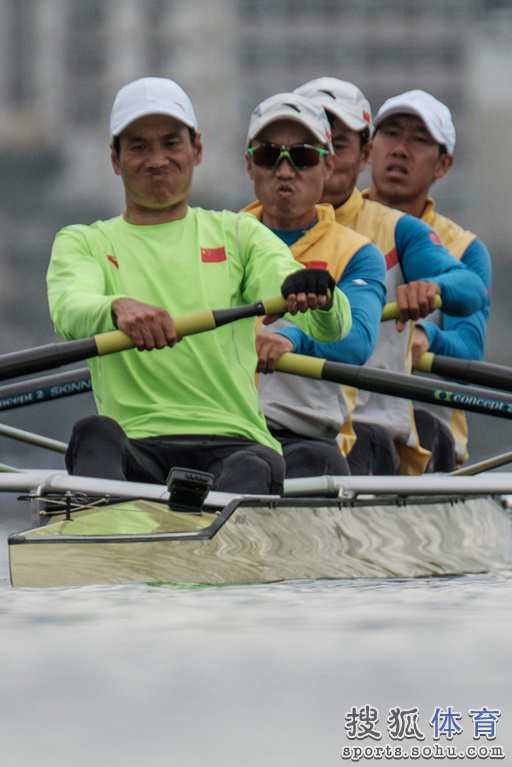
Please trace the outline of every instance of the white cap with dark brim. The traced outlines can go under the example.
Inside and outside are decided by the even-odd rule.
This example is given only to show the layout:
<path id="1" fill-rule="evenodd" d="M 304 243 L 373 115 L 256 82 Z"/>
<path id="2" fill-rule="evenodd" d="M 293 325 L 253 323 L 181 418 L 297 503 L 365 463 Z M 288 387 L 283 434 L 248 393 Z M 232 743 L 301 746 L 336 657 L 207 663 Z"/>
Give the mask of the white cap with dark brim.
<path id="1" fill-rule="evenodd" d="M 117 94 L 112 108 L 110 120 L 110 132 L 111 138 L 118 136 L 133 122 L 141 117 L 152 114 L 162 114 L 170 116 L 178 120 L 188 127 L 198 131 L 197 122 L 190 99 L 179 85 L 170 79 L 155 77 L 145 77 L 134 81 L 121 88 Z"/>
<path id="2" fill-rule="evenodd" d="M 332 114 L 350 128 L 355 131 L 360 132 L 370 127 L 371 123 L 371 108 L 368 101 L 356 85 L 333 77 L 321 77 L 308 82 L 294 90 L 295 93 L 317 101 L 322 104 L 325 110 Z"/>
<path id="3" fill-rule="evenodd" d="M 318 141 L 327 148 L 329 152 L 333 154 L 330 125 L 324 109 L 319 103 L 293 93 L 280 93 L 269 98 L 259 104 L 251 115 L 247 139 L 247 147 L 265 127 L 279 120 L 291 120 L 299 123 L 308 128 Z"/>
<path id="4" fill-rule="evenodd" d="M 412 90 L 389 99 L 382 105 L 374 119 L 372 133 L 374 134 L 383 121 L 394 115 L 401 114 L 408 114 L 417 116 L 423 121 L 428 131 L 436 142 L 444 146 L 448 153 L 452 154 L 455 146 L 456 136 L 451 114 L 447 106 L 428 93 L 422 90 Z"/>

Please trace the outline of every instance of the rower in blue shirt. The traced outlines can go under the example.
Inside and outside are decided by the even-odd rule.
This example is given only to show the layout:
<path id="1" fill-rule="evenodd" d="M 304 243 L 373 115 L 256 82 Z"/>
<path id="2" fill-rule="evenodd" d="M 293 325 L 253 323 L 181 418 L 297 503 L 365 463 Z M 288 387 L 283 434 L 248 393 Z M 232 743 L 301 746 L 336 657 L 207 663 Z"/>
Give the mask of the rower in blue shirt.
<path id="1" fill-rule="evenodd" d="M 417 217 L 432 226 L 450 252 L 482 279 L 487 291 L 487 300 L 483 307 L 467 316 L 459 317 L 449 315 L 445 306 L 417 324 L 414 330 L 412 350 L 412 365 L 416 365 L 422 353 L 429 351 L 437 355 L 479 360 L 483 358 L 487 326 L 490 309 L 491 279 L 491 260 L 485 244 L 473 234 L 437 212 L 429 193 L 432 183 L 446 174 L 452 166 L 454 158 L 455 132 L 450 111 L 444 104 L 422 90 L 414 90 L 392 98 L 385 102 L 375 117 L 372 156 L 372 181 L 369 197 Z M 416 424 L 422 445 L 433 454 L 428 468 L 432 471 L 451 471 L 467 459 L 468 430 L 464 412 L 420 404 L 414 410 Z"/>
<path id="2" fill-rule="evenodd" d="M 383 323 L 374 353 L 368 362 L 369 366 L 406 373 L 411 372 L 414 322 L 434 312 L 436 297 L 440 294 L 446 316 L 455 317 L 468 316 L 485 308 L 487 301 L 486 289 L 478 274 L 464 265 L 447 251 L 436 232 L 420 219 L 385 206 L 358 191 L 355 185 L 368 160 L 370 150 L 369 133 L 371 122 L 370 105 L 360 90 L 354 84 L 331 77 L 321 77 L 297 88 L 295 92 L 322 104 L 330 120 L 334 153 L 334 172 L 325 182 L 322 200 L 333 205 L 338 222 L 370 238 L 384 254 L 386 262 L 387 301 L 397 301 L 400 311 L 400 319 L 396 325 L 391 322 Z M 432 454 L 420 445 L 411 403 L 406 400 L 360 391 L 353 417 L 357 441 L 348 458 L 352 474 L 418 474 L 424 472 Z M 343 355 L 350 355 L 355 342 L 350 332 L 343 343 L 331 346 L 331 353 L 338 352 L 340 356 L 330 358 L 348 361 Z M 309 347 L 324 352 L 327 357 L 326 347 Z"/>

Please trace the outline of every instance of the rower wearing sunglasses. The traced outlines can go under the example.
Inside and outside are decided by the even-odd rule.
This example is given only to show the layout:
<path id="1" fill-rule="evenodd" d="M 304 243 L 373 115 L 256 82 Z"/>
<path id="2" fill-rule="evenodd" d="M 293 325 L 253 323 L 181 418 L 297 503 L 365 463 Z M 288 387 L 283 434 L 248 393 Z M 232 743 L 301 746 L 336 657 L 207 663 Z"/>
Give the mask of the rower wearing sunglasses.
<path id="1" fill-rule="evenodd" d="M 361 364 L 368 359 L 376 342 L 385 298 L 385 262 L 381 253 L 369 239 L 337 223 L 331 204 L 317 204 L 322 194 L 324 183 L 333 170 L 333 149 L 327 116 L 321 106 L 303 97 L 284 92 L 268 99 L 254 110 L 250 120 L 246 154 L 247 172 L 253 182 L 257 201 L 246 208 L 289 246 L 296 260 L 307 267 L 327 269 L 350 301 L 354 328 L 359 341 L 352 355 L 342 357 L 344 361 Z M 258 389 L 269 428 L 282 445 L 287 477 L 349 474 L 339 430 L 344 428 L 347 445 L 351 439 L 349 398 L 343 388 L 333 383 L 305 379 L 276 372 L 272 375 L 259 375 Z M 335 345 L 316 342 L 300 330 L 296 332 L 290 322 L 280 321 L 262 326 L 257 336 L 258 373 L 272 373 L 280 354 L 290 351 L 337 360 L 341 355 Z"/>

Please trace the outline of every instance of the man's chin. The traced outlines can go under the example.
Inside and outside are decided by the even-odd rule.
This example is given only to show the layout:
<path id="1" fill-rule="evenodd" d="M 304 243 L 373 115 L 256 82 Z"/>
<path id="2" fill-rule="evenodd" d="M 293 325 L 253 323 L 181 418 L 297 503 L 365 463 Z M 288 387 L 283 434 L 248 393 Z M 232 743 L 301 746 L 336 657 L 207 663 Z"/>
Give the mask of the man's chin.
<path id="1" fill-rule="evenodd" d="M 148 195 L 144 202 L 146 207 L 150 209 L 159 210 L 170 208 L 180 204 L 183 201 L 184 197 L 177 195 L 172 195 L 167 192 L 163 193 Z"/>
<path id="2" fill-rule="evenodd" d="M 379 191 L 379 196 L 389 200 L 388 204 L 393 205 L 407 200 L 409 196 L 409 193 L 405 182 L 397 181 L 394 180 L 385 182 L 381 187 L 376 187 Z"/>

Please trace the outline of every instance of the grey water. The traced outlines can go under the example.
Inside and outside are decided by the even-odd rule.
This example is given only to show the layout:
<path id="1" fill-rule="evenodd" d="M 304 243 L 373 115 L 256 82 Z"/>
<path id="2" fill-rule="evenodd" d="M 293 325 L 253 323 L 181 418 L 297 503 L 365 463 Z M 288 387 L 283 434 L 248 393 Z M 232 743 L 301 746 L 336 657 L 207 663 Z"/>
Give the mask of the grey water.
<path id="1" fill-rule="evenodd" d="M 368 705 L 377 713 L 382 745 L 411 747 L 412 740 L 392 741 L 385 728 L 390 709 L 417 709 L 417 727 L 425 739 L 414 743 L 428 750 L 414 764 L 449 763 L 450 759 L 428 758 L 435 744 L 430 720 L 437 708 L 458 713 L 462 731 L 450 741 L 441 735 L 437 743 L 464 753 L 466 748 L 500 747 L 503 765 L 512 763 L 512 715 L 510 660 L 512 621 L 512 572 L 428 580 L 297 582 L 262 586 L 190 588 L 138 585 L 50 589 L 12 589 L 8 583 L 6 561 L 2 561 L 0 587 L 1 682 L 0 733 L 2 763 L 17 767 L 77 765 L 205 767 L 211 765 L 258 767 L 310 767 L 356 763 L 341 756 L 349 746 L 375 747 L 377 740 L 349 740 L 345 716 Z M 469 710 L 500 711 L 493 740 L 475 739 Z M 361 758 L 359 764 L 398 764 L 396 759 Z M 489 764 L 486 757 L 473 759 L 472 764 Z"/>
<path id="2" fill-rule="evenodd" d="M 512 764 L 512 570 L 473 576 L 411 580 L 339 580 L 236 587 L 185 588 L 139 585 L 41 589 L 12 589 L 8 578 L 7 535 L 31 525 L 25 504 L 1 496 L 0 539 L 0 764 L 16 767 L 97 767 L 207 767 L 328 767 L 345 764 L 379 765 L 451 763 L 492 764 Z M 2 460 L 24 468 L 62 467 L 62 456 L 38 453 L 37 464 L 31 449 L 9 443 Z M 19 413 L 10 423 L 66 440 L 62 406 L 49 404 L 55 415 L 40 428 L 35 410 L 25 425 Z M 392 738 L 387 719 L 395 710 L 415 712 L 416 737 Z M 461 732 L 435 734 L 434 712 L 454 713 Z M 494 711 L 493 732 L 475 734 L 475 721 L 469 712 Z M 476 430 L 475 461 L 492 454 L 480 444 L 487 434 Z M 363 716 L 366 710 L 373 716 L 372 735 L 365 734 Z M 384 746 L 412 753 L 408 759 L 399 759 L 396 751 L 375 752 Z M 491 438 L 496 451 L 508 449 L 508 434 L 503 432 L 503 445 L 496 445 L 496 431 Z M 350 737 L 350 715 L 359 721 L 355 739 Z"/>

